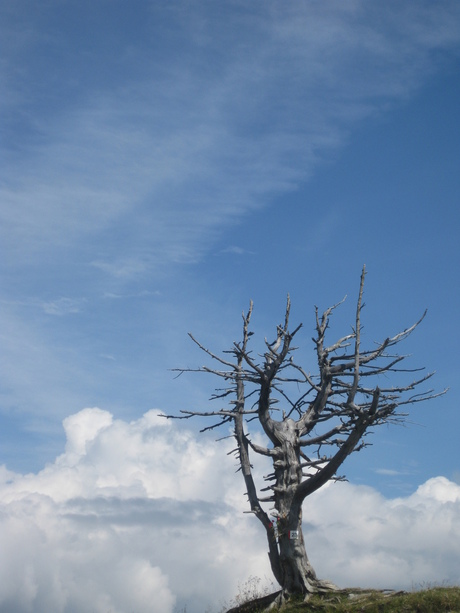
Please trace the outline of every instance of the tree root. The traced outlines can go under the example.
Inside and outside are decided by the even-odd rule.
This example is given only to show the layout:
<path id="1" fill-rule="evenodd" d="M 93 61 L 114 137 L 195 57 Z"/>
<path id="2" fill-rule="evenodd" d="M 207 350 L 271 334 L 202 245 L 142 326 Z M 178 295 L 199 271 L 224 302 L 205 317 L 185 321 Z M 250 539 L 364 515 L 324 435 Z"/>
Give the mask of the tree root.
<path id="1" fill-rule="evenodd" d="M 282 594 L 281 590 L 262 597 L 260 597 L 228 610 L 226 613 L 259 613 L 264 611 L 273 610 L 271 608 L 278 599 Z"/>
<path id="2" fill-rule="evenodd" d="M 329 580 L 316 580 L 313 585 L 314 589 L 313 588 L 312 594 L 321 593 L 327 593 L 333 591 L 333 592 L 340 591 L 340 588 Z"/>
<path id="3" fill-rule="evenodd" d="M 282 605 L 286 604 L 292 595 L 284 590 L 280 590 L 271 594 L 257 598 L 227 610 L 226 613 L 264 613 L 280 609 Z M 306 602 L 312 595 L 320 593 L 322 594 L 340 591 L 340 588 L 331 582 L 326 580 L 317 580 L 312 588 L 312 592 L 306 595 L 305 600 Z"/>
<path id="4" fill-rule="evenodd" d="M 315 585 L 316 590 L 306 595 L 304 601 L 307 602 L 314 594 L 324 594 L 331 593 L 331 596 L 337 597 L 341 594 L 346 595 L 359 601 L 374 593 L 380 593 L 387 597 L 397 596 L 406 593 L 403 591 L 398 591 L 387 589 L 341 588 L 326 580 L 318 581 L 319 585 Z M 278 610 L 289 601 L 291 595 L 282 590 L 270 594 L 262 597 L 260 597 L 228 610 L 226 613 L 272 613 Z"/>

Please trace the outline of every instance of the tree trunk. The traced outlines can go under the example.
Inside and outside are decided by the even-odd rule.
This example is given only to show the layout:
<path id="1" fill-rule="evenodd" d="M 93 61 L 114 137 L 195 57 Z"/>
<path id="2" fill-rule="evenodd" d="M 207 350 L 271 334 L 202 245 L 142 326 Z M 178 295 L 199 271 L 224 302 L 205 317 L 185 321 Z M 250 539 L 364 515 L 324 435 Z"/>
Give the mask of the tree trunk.
<path id="1" fill-rule="evenodd" d="M 306 551 L 302 528 L 302 515 L 301 510 L 297 513 L 293 514 L 292 509 L 290 515 L 286 519 L 280 518 L 278 524 L 279 566 L 281 570 L 281 586 L 285 597 L 295 594 L 301 594 L 306 595 L 321 591 L 327 591 L 336 587 L 327 581 L 319 580 L 308 558 Z"/>
<path id="2" fill-rule="evenodd" d="M 327 581 L 319 580 L 307 556 L 302 527 L 302 499 L 295 495 L 302 481 L 302 471 L 300 457 L 299 439 L 295 422 L 290 419 L 286 418 L 278 423 L 275 430 L 278 443 L 276 457 L 274 461 L 276 484 L 274 488 L 275 507 L 277 514 L 277 541 L 276 572 L 275 572 L 273 556 L 269 555 L 273 571 L 283 590 L 283 598 L 295 594 L 301 594 L 305 595 L 337 588 Z"/>

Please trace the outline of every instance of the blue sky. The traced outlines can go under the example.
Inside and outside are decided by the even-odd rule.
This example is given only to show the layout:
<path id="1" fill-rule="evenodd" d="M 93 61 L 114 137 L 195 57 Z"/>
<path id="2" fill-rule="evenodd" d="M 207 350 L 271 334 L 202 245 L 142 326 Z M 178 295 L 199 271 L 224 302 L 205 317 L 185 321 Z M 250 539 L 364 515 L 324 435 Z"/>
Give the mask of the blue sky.
<path id="1" fill-rule="evenodd" d="M 37 480 L 31 491 L 41 491 L 45 466 L 55 467 L 56 483 L 63 475 L 56 469 L 76 430 L 93 432 L 88 440 L 97 440 L 100 414 L 103 424 L 144 424 L 142 416 L 152 409 L 169 412 L 206 407 L 214 382 L 196 375 L 175 379 L 169 368 L 200 365 L 202 357 L 186 336 L 189 331 L 218 352 L 239 337 L 241 311 L 254 299 L 254 330 L 261 343 L 283 316 L 286 294 L 292 294 L 292 320 L 304 323 L 301 340 L 306 364 L 314 368 L 311 340 L 315 304 L 324 309 L 349 295 L 333 321 L 331 335 L 340 336 L 350 330 L 362 264 L 367 266 L 365 333 L 369 343 L 405 328 L 428 307 L 428 317 L 401 350 L 414 355 L 411 364 L 436 371 L 435 389 L 451 388 L 446 396 L 412 412 L 407 428 L 383 428 L 373 435 L 374 446 L 351 458 L 345 469 L 353 487 L 370 487 L 387 501 L 410 496 L 432 478 L 445 478 L 454 490 L 460 481 L 457 352 L 459 333 L 458 316 L 460 153 L 459 4 L 453 1 L 353 2 L 250 2 L 121 1 L 6 0 L 0 8 L 1 59 L 0 308 L 2 323 L 2 365 L 0 377 L 0 458 L 9 484 L 19 483 L 30 472 Z M 184 430 L 201 446 L 198 429 L 188 422 Z M 94 431 L 83 426 L 75 416 L 95 421 Z M 222 449 L 220 469 L 233 471 Z M 94 496 L 82 486 L 79 496 Z"/>

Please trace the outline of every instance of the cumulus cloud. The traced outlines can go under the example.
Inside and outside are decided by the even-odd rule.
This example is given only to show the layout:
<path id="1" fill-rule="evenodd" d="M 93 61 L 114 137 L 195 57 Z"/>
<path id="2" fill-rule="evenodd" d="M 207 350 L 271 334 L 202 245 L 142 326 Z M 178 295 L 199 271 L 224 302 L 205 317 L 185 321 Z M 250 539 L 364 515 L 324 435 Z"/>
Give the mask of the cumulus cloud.
<path id="1" fill-rule="evenodd" d="M 245 501 L 223 450 L 183 429 L 174 427 L 153 410 L 131 423 L 113 419 L 109 412 L 93 408 L 84 410 L 63 420 L 67 443 L 63 454 L 37 474 L 18 475 L 3 467 L 0 477 L 2 560 L 0 564 L 0 611 L 50 611 L 75 612 L 83 610 L 125 612 L 133 610 L 166 613 L 182 603 L 190 610 L 203 611 L 210 602 L 231 595 L 239 581 L 263 568 L 257 544 L 257 531 L 248 527 L 249 521 L 241 512 Z M 246 545 L 250 545 L 247 555 L 240 556 Z"/>
<path id="2" fill-rule="evenodd" d="M 411 495 L 404 498 L 386 499 L 373 488 L 348 484 L 332 485 L 317 493 L 316 497 L 307 502 L 305 510 L 306 536 L 310 549 L 314 553 L 313 562 L 320 573 L 330 575 L 338 584 L 407 589 L 425 583 L 460 583 L 460 574 L 457 561 L 460 553 L 460 486 L 442 477 L 436 477 L 423 484 Z"/>
<path id="3" fill-rule="evenodd" d="M 95 408 L 83 410 L 63 420 L 67 441 L 64 453 L 37 474 L 15 474 L 3 466 L 0 471 L 0 537 L 3 543 L 0 561 L 0 612 L 22 611 L 69 613 L 85 610 L 120 613 L 131 611 L 172 613 L 187 605 L 187 611 L 198 613 L 231 599 L 239 584 L 250 576 L 270 577 L 264 533 L 252 516 L 242 513 L 246 508 L 240 475 L 235 474 L 224 443 L 214 443 L 162 418 L 155 409 L 131 423 L 116 419 L 107 411 Z M 440 476 L 421 485 L 410 497 L 387 500 L 372 488 L 343 483 L 329 485 L 306 501 L 304 519 L 308 552 L 319 574 L 343 585 L 408 588 L 424 581 L 460 582 L 457 561 L 460 553 L 460 486 Z"/>

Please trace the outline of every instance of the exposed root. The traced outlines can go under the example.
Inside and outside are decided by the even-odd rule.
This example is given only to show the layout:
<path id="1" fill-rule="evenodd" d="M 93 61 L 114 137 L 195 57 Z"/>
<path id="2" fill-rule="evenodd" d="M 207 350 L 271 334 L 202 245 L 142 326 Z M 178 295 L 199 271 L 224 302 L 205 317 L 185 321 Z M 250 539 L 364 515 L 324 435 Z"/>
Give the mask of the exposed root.
<path id="1" fill-rule="evenodd" d="M 263 613 L 276 611 L 289 601 L 291 594 L 284 590 L 280 590 L 271 594 L 258 598 L 229 609 L 226 613 Z M 340 591 L 340 588 L 327 580 L 317 580 L 312 588 L 311 593 L 306 593 L 305 602 L 312 596 L 319 593 L 323 594 Z"/>
<path id="2" fill-rule="evenodd" d="M 282 590 L 275 599 L 263 612 L 264 613 L 271 611 L 275 611 L 281 608 L 281 606 L 285 604 L 288 599 L 287 599 L 284 594 Z"/>
<path id="3" fill-rule="evenodd" d="M 226 613 L 260 613 L 261 611 L 276 610 L 280 605 L 275 604 L 282 595 L 282 591 L 278 591 L 271 594 L 261 597 L 255 599 L 233 608 L 227 611 Z M 283 599 L 283 604 L 285 601 Z"/>
<path id="4" fill-rule="evenodd" d="M 340 591 L 340 588 L 329 580 L 317 580 L 314 585 L 314 589 L 313 593 L 325 593 L 333 591 Z"/>
<path id="5" fill-rule="evenodd" d="M 319 581 L 315 587 L 316 589 L 306 595 L 304 601 L 306 602 L 316 594 L 324 594 L 331 593 L 331 600 L 337 599 L 341 595 L 345 595 L 358 601 L 363 600 L 375 593 L 380 593 L 385 597 L 391 597 L 398 596 L 405 593 L 404 591 L 396 591 L 387 589 L 341 588 L 326 580 Z M 291 595 L 282 590 L 277 592 L 258 598 L 228 610 L 226 613 L 272 613 L 282 608 L 290 599 Z"/>

